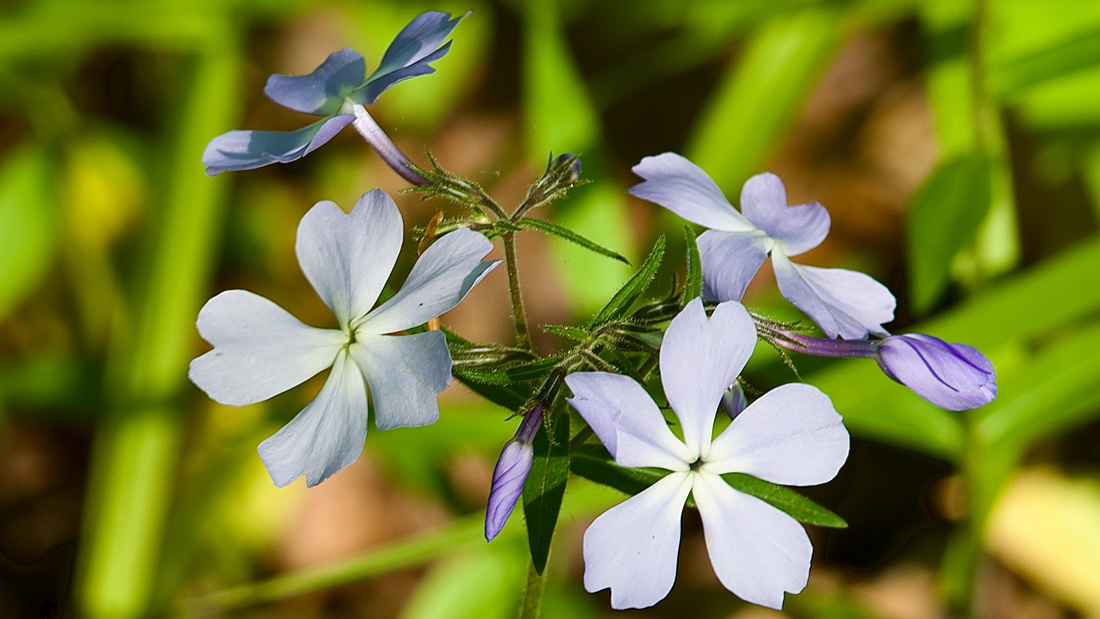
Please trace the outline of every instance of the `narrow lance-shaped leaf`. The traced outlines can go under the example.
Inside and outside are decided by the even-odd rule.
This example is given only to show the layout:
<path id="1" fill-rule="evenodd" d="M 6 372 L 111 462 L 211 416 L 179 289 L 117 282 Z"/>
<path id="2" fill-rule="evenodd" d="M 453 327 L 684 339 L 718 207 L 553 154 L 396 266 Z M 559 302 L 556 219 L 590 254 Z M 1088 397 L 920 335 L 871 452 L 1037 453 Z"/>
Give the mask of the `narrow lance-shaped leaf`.
<path id="1" fill-rule="evenodd" d="M 554 436 L 552 442 L 548 437 L 546 424 L 539 430 L 533 445 L 534 461 L 523 490 L 524 513 L 528 529 L 528 538 L 532 562 L 537 573 L 542 574 L 549 555 L 550 547 L 561 507 L 569 471 L 569 415 L 562 412 L 559 407 L 558 413 L 552 420 L 551 426 Z"/>
<path id="2" fill-rule="evenodd" d="M 733 488 L 762 500 L 777 508 L 803 523 L 830 528 L 847 528 L 847 523 L 839 516 L 790 488 L 778 485 L 742 473 L 729 473 L 722 476 Z"/>
<path id="3" fill-rule="evenodd" d="M 660 265 L 665 249 L 666 244 L 663 234 L 657 241 L 649 256 L 640 268 L 605 305 L 591 322 L 590 326 L 598 326 L 622 316 L 629 307 L 637 300 L 650 284 Z"/>
<path id="4" fill-rule="evenodd" d="M 908 213 L 908 257 L 913 304 L 918 311 L 925 312 L 933 307 L 949 283 L 951 263 L 958 252 L 973 242 L 978 229 L 990 207 L 991 193 L 990 163 L 987 158 L 976 154 L 961 154 L 944 162 L 936 169 L 916 196 Z"/>
<path id="5" fill-rule="evenodd" d="M 575 341 L 583 341 L 589 338 L 589 332 L 585 329 L 564 325 L 540 325 L 541 330 Z"/>
<path id="6" fill-rule="evenodd" d="M 452 374 L 460 382 L 479 395 L 496 404 L 513 411 L 519 410 L 531 397 L 532 390 L 529 386 L 522 384 L 502 385 L 494 372 L 481 368 L 470 368 L 470 372 L 465 372 L 465 368 L 461 364 L 452 366 Z M 468 349 L 477 345 L 448 330 L 443 329 L 447 339 L 448 348 L 452 351 Z"/>
<path id="7" fill-rule="evenodd" d="M 620 254 L 600 245 L 569 229 L 547 221 L 529 218 L 521 218 L 516 223 L 528 228 L 535 229 L 556 236 L 593 252 L 629 265 L 629 260 Z"/>
<path id="8" fill-rule="evenodd" d="M 686 225 L 684 226 L 687 251 L 687 261 L 686 276 L 683 300 L 685 304 L 689 301 L 702 295 L 702 285 L 703 281 L 701 261 L 695 234 L 690 226 Z"/>

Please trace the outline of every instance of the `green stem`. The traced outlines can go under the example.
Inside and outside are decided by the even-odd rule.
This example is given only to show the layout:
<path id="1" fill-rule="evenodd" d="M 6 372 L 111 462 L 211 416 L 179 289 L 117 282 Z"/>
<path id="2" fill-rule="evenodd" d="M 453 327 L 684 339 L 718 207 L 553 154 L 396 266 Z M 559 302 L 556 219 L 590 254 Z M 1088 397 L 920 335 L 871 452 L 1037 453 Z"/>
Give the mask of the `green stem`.
<path id="1" fill-rule="evenodd" d="M 541 575 L 536 571 L 533 563 L 528 560 L 528 567 L 523 599 L 518 615 L 519 619 L 536 619 L 540 616 L 541 610 L 541 602 L 545 584 L 547 571 L 545 569 Z"/>
<path id="2" fill-rule="evenodd" d="M 525 307 L 519 280 L 517 256 L 514 231 L 509 231 L 502 234 L 504 253 L 504 260 L 506 269 L 514 323 L 516 332 L 516 344 L 518 348 L 532 349 L 532 341 L 525 311 Z"/>
<path id="3" fill-rule="evenodd" d="M 187 366 L 195 339 L 194 320 L 208 285 L 227 181 L 206 179 L 196 182 L 197 158 L 208 139 L 229 125 L 242 68 L 234 34 L 223 21 L 212 22 L 201 49 L 218 49 L 216 53 L 196 54 L 184 104 L 174 117 L 175 142 L 169 152 L 168 168 L 174 171 L 167 183 L 154 234 L 146 239 L 143 286 L 133 328 L 115 330 L 107 374 L 109 405 L 95 434 L 81 545 L 75 577 L 75 601 L 80 617 L 122 619 L 149 615 L 153 590 L 159 570 L 163 532 L 172 499 L 184 421 L 176 403 L 186 382 Z"/>
<path id="4" fill-rule="evenodd" d="M 341 562 L 279 576 L 263 581 L 243 585 L 187 601 L 179 614 L 186 617 L 211 615 L 248 606 L 270 602 L 319 590 L 326 589 L 423 564 L 443 556 L 461 553 L 482 545 L 484 514 L 477 514 L 457 521 L 443 529 L 408 538 L 372 551 L 368 554 Z"/>

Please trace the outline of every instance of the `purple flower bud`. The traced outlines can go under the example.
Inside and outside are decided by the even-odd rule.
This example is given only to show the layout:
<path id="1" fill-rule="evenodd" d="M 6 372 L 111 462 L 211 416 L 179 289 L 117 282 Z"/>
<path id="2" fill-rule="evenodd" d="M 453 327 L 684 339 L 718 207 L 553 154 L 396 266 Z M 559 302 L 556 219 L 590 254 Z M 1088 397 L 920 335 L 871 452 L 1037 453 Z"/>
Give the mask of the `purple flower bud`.
<path id="1" fill-rule="evenodd" d="M 572 160 L 572 164 L 567 177 L 566 180 L 570 182 L 575 182 L 582 176 L 582 165 L 580 159 L 572 153 L 564 153 L 555 158 L 554 163 L 556 165 L 560 165 Z"/>
<path id="2" fill-rule="evenodd" d="M 728 415 L 731 420 L 736 418 L 748 405 L 748 400 L 740 383 L 734 383 L 724 394 L 720 404 L 724 412 Z"/>
<path id="3" fill-rule="evenodd" d="M 494 472 L 491 491 L 489 497 L 485 525 L 485 538 L 489 542 L 499 534 L 514 508 L 517 500 L 522 492 L 524 484 L 532 466 L 533 458 L 533 449 L 531 443 L 513 439 L 506 444 L 497 462 Z"/>
<path id="4" fill-rule="evenodd" d="M 880 366 L 887 375 L 908 387 L 924 399 L 937 406 L 950 410 L 965 410 L 980 407 L 992 401 L 996 395 L 996 377 L 992 363 L 979 351 L 971 346 L 947 342 L 925 334 L 906 334 L 888 337 L 881 343 L 876 358 Z"/>

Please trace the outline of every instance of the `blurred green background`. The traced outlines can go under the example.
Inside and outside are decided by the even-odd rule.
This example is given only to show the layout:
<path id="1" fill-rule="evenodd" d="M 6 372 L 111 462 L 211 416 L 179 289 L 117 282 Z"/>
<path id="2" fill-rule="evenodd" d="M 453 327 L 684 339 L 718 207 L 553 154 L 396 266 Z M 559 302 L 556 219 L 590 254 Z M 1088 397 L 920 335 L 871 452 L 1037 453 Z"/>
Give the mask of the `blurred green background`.
<path id="1" fill-rule="evenodd" d="M 811 530 L 816 552 L 809 587 L 784 608 L 788 617 L 1100 617 L 1100 26 L 1100 4 L 1073 0 L 675 1 L 671 0 L 454 2 L 253 0 L 5 0 L 0 7 L 0 617 L 510 617 L 518 604 L 526 563 L 521 515 L 489 546 L 481 540 L 481 521 L 494 459 L 516 423 L 457 385 L 444 395 L 442 421 L 429 428 L 370 433 L 360 462 L 315 489 L 273 487 L 255 452 L 256 444 L 300 410 L 319 381 L 252 407 L 219 407 L 186 381 L 187 363 L 207 348 L 193 327 L 200 304 L 222 289 L 245 288 L 267 296 L 312 325 L 332 326 L 293 258 L 296 221 L 316 201 L 329 198 L 348 209 L 361 193 L 378 186 L 396 196 L 408 226 L 424 225 L 442 204 L 395 193 L 404 186 L 350 130 L 299 163 L 206 178 L 200 155 L 209 139 L 230 129 L 295 129 L 307 120 L 263 98 L 266 75 L 308 73 L 333 50 L 351 45 L 374 66 L 396 31 L 422 10 L 472 11 L 434 75 L 404 83 L 382 96 L 371 112 L 413 159 L 426 164 L 425 145 L 447 169 L 482 182 L 499 201 L 517 203 L 551 151 L 582 153 L 588 184 L 547 215 L 636 260 L 662 232 L 681 256 L 681 221 L 623 193 L 635 180 L 628 169 L 644 156 L 674 149 L 706 168 L 734 202 L 746 177 L 768 169 L 785 179 L 792 203 L 821 200 L 834 218 L 830 239 L 802 262 L 862 269 L 890 286 L 900 301 L 893 332 L 918 330 L 980 347 L 997 366 L 1000 390 L 994 404 L 965 414 L 940 411 L 884 377 L 872 363 L 795 358 L 802 378 L 829 393 L 854 436 L 852 456 L 837 480 L 807 493 L 849 521 L 847 531 Z M 628 268 L 529 233 L 520 239 L 521 268 L 533 324 L 584 320 L 630 274 Z M 610 617 L 607 592 L 589 596 L 581 586 L 580 534 L 593 517 L 621 496 L 572 481 L 550 565 L 544 617 Z M 709 566 L 697 516 L 688 512 L 676 585 L 668 599 L 638 617 L 783 617 L 741 603 L 718 584 Z M 511 333 L 503 274 L 489 278 L 443 322 L 470 340 L 508 342 Z M 747 374 L 761 389 L 797 379 L 775 354 L 761 346 Z M 745 302 L 779 318 L 796 318 L 764 270 Z M 411 235 L 394 281 L 412 266 Z M 542 353 L 561 344 L 552 335 L 537 334 Z"/>

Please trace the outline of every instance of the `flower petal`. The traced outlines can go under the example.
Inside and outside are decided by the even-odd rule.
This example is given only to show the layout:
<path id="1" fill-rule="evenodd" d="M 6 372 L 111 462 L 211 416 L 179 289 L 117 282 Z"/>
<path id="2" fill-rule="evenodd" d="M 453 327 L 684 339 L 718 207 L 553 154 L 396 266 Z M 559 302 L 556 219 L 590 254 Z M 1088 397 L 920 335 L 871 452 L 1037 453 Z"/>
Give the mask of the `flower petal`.
<path id="1" fill-rule="evenodd" d="M 343 104 L 345 97 L 365 82 L 366 65 L 363 56 L 351 48 L 345 48 L 329 55 L 326 60 L 311 73 L 303 76 L 290 76 L 275 74 L 269 77 L 263 92 L 273 101 L 293 110 L 320 115 L 329 115 L 339 112 Z"/>
<path id="2" fill-rule="evenodd" d="M 492 484 L 487 504 L 484 534 L 487 541 L 492 541 L 500 532 L 510 516 L 523 489 L 525 481 L 533 465 L 533 449 L 531 443 L 520 441 L 514 439 L 506 443 L 496 464 L 492 479 Z"/>
<path id="3" fill-rule="evenodd" d="M 207 166 L 206 173 L 211 176 L 222 172 L 253 169 L 276 163 L 285 163 L 302 158 L 333 138 L 341 130 L 354 120 L 354 115 L 340 114 L 320 120 L 300 130 L 288 132 L 274 131 L 256 131 L 234 130 L 215 138 L 207 145 L 201 161 Z"/>
<path id="4" fill-rule="evenodd" d="M 645 389 L 630 377 L 604 372 L 578 372 L 566 376 L 565 382 L 575 396 L 567 400 L 585 420 L 619 465 L 626 467 L 657 467 L 669 470 L 686 470 L 695 459 L 683 443 L 672 433 L 659 409 Z"/>
<path id="5" fill-rule="evenodd" d="M 454 308 L 476 284 L 498 265 L 500 261 L 478 262 L 493 249 L 493 243 L 481 234 L 465 228 L 460 228 L 437 240 L 420 256 L 401 289 L 396 295 L 365 316 L 361 321 L 351 323 L 361 333 L 392 333 L 422 324 Z"/>
<path id="6" fill-rule="evenodd" d="M 666 208 L 688 221 L 713 229 L 734 232 L 749 232 L 757 229 L 752 224 L 733 208 L 714 181 L 698 166 L 679 154 L 668 152 L 659 155 L 645 157 L 631 170 L 646 181 L 628 189 L 628 193 Z"/>
<path id="7" fill-rule="evenodd" d="M 720 476 L 702 473 L 696 476 L 692 492 L 702 520 L 709 555 L 716 574 L 726 588 L 746 601 L 775 609 L 782 608 L 784 592 L 799 593 L 807 583 L 813 548 L 803 527 L 787 514 L 759 499 L 732 489 Z"/>
<path id="8" fill-rule="evenodd" d="M 451 43 L 442 44 L 457 25 L 469 12 L 451 20 L 450 14 L 441 12 L 431 11 L 419 15 L 399 33 L 387 49 L 378 68 L 368 79 L 364 88 L 351 97 L 355 102 L 370 104 L 385 90 L 402 80 L 421 75 L 433 73 L 435 69 L 429 65 L 448 53 Z"/>
<path id="9" fill-rule="evenodd" d="M 727 232 L 715 230 L 709 230 L 700 235 L 697 240 L 703 272 L 704 284 L 704 299 L 721 301 L 740 301 L 746 289 L 766 259 L 771 240 L 760 231 L 748 232 Z"/>
<path id="10" fill-rule="evenodd" d="M 800 486 L 820 484 L 832 479 L 846 460 L 849 450 L 849 434 L 827 395 L 811 385 L 791 383 L 783 385 L 767 393 L 743 410 L 715 440 L 705 465 L 707 471 L 716 474 L 735 472 L 746 473 L 774 483 Z"/>
<path id="11" fill-rule="evenodd" d="M 451 361 L 444 334 L 439 330 L 411 335 L 399 336 L 368 335 L 359 337 L 357 342 L 350 347 L 351 354 L 368 382 L 374 411 L 375 424 L 382 430 L 398 427 L 412 427 L 432 424 L 439 419 L 439 411 L 436 396 L 451 383 Z"/>
<path id="12" fill-rule="evenodd" d="M 762 229 L 779 244 L 785 254 L 792 257 L 818 247 L 828 234 L 831 221 L 827 210 L 818 202 L 800 205 L 788 206 L 785 187 L 779 177 L 771 173 L 763 173 L 752 177 L 744 184 L 741 195 L 741 207 L 743 215 L 753 224 Z"/>
<path id="13" fill-rule="evenodd" d="M 298 227 L 296 249 L 299 262 L 305 275 L 324 302 L 335 314 L 342 328 L 348 328 L 352 321 L 366 314 L 377 299 L 388 278 L 399 253 L 403 239 L 403 226 L 400 213 L 394 201 L 383 191 L 377 189 L 364 194 L 348 215 L 331 201 L 318 202 L 303 217 Z"/>
<path id="14" fill-rule="evenodd" d="M 307 486 L 314 486 L 353 463 L 362 451 L 367 431 L 367 400 L 363 377 L 345 350 L 341 350 L 325 383 L 318 395 L 296 416 L 275 434 L 260 443 L 258 451 L 276 486 L 283 487 L 305 474 Z"/>
<path id="15" fill-rule="evenodd" d="M 189 378 L 219 404 L 246 405 L 262 401 L 298 385 L 332 364 L 340 348 L 347 343 L 347 337 L 339 331 L 307 326 L 269 300 L 246 291 L 230 290 L 221 293 L 209 300 L 199 312 L 197 324 L 200 335 L 215 347 L 190 363 Z"/>
<path id="16" fill-rule="evenodd" d="M 887 337 L 882 343 L 877 356 L 879 364 L 889 377 L 907 386 L 918 395 L 936 406 L 950 410 L 968 410 L 988 404 L 995 398 L 997 388 L 995 372 L 991 361 L 978 350 L 965 344 L 951 343 L 922 333 Z"/>
<path id="17" fill-rule="evenodd" d="M 896 302 L 890 290 L 869 276 L 862 273 L 842 269 L 813 267 L 794 264 L 776 247 L 771 254 L 778 286 L 783 296 L 804 312 L 830 337 L 835 338 L 839 336 L 848 339 L 864 339 L 871 333 L 884 336 L 888 333 L 881 326 L 893 320 Z"/>
<path id="18" fill-rule="evenodd" d="M 725 392 L 732 385 L 753 351 L 756 341 L 756 329 L 747 311 L 740 303 L 733 301 L 719 304 L 708 321 L 701 299 L 694 299 L 670 323 L 664 337 L 660 351 L 660 368 L 662 384 L 668 401 L 681 423 L 685 442 L 692 455 L 705 458 L 711 442 L 715 414 Z"/>
<path id="19" fill-rule="evenodd" d="M 674 583 L 680 538 L 680 521 L 684 503 L 691 489 L 690 473 L 682 472 L 668 475 L 640 493 L 602 514 L 586 530 L 583 541 L 583 552 L 585 563 L 584 586 L 591 593 L 607 588 L 611 588 L 611 604 L 614 609 L 643 608 L 651 606 L 665 597 Z"/>

